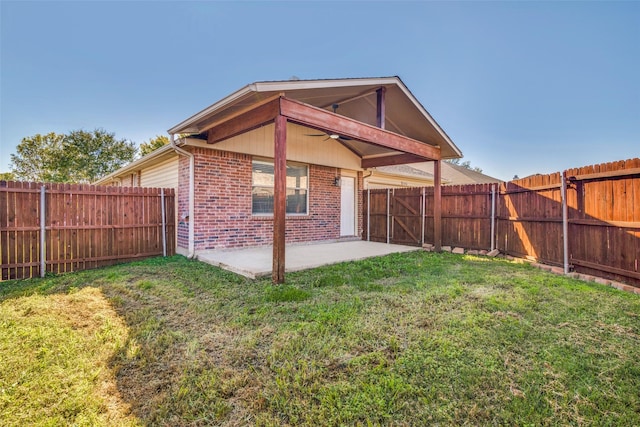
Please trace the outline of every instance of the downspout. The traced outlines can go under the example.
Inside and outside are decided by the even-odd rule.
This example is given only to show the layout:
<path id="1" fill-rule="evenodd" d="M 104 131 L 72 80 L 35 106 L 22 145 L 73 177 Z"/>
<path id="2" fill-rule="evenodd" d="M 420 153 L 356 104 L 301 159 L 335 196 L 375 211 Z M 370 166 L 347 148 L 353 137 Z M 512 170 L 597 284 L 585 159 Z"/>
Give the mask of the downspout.
<path id="1" fill-rule="evenodd" d="M 195 217 L 194 213 L 195 209 L 195 159 L 193 154 L 177 146 L 175 139 L 174 134 L 170 134 L 170 143 L 177 154 L 189 157 L 189 197 L 188 214 L 189 218 L 188 229 L 188 258 L 194 258 L 195 254 L 194 233 L 194 227 Z"/>
<path id="2" fill-rule="evenodd" d="M 363 188 L 366 187 L 369 189 L 368 183 L 366 179 L 372 176 L 374 172 L 373 170 L 369 170 L 369 174 L 365 176 L 363 172 Z M 365 171 L 367 170 L 369 169 L 365 169 Z"/>

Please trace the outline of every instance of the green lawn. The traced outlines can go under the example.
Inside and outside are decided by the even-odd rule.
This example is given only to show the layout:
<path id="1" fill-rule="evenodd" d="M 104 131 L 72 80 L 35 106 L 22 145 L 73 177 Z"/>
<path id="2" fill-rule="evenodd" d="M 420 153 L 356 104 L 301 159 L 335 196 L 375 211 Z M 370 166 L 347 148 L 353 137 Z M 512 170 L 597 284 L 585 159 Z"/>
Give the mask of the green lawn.
<path id="1" fill-rule="evenodd" d="M 288 274 L 286 286 L 273 286 L 269 280 L 252 281 L 182 257 L 160 258 L 97 270 L 40 279 L 0 283 L 0 426 L 46 425 L 406 425 L 640 425 L 640 296 L 607 287 L 554 275 L 521 264 L 481 257 L 413 252 Z"/>

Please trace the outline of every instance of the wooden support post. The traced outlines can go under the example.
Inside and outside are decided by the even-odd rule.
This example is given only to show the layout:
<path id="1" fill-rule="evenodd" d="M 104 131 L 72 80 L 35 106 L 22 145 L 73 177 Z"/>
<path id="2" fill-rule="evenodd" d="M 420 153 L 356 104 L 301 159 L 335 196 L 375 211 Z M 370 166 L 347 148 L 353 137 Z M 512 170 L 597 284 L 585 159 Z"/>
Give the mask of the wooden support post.
<path id="1" fill-rule="evenodd" d="M 376 116 L 377 120 L 377 127 L 382 128 L 380 129 L 385 129 L 385 100 L 386 88 L 383 86 L 376 90 L 377 100 L 377 112 Z"/>
<path id="2" fill-rule="evenodd" d="M 441 160 L 435 160 L 434 163 L 434 230 L 434 252 L 441 252 L 442 238 L 441 208 Z"/>
<path id="3" fill-rule="evenodd" d="M 285 116 L 277 115 L 275 119 L 274 176 L 274 201 L 273 224 L 273 255 L 272 278 L 273 284 L 279 284 L 284 283 L 285 261 L 285 228 L 286 206 L 286 127 L 287 121 Z"/>

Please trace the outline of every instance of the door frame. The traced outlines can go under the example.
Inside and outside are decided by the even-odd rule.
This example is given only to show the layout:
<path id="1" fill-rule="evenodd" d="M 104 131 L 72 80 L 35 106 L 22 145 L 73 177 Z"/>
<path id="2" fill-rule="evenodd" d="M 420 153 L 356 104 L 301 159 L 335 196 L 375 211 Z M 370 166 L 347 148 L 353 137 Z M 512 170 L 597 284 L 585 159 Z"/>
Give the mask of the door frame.
<path id="1" fill-rule="evenodd" d="M 341 185 L 340 194 L 340 237 L 352 237 L 358 235 L 358 175 L 357 171 L 345 170 L 340 170 L 340 178 L 346 177 L 347 178 L 353 178 L 354 182 L 353 193 L 353 234 L 345 235 L 342 234 L 342 187 Z"/>

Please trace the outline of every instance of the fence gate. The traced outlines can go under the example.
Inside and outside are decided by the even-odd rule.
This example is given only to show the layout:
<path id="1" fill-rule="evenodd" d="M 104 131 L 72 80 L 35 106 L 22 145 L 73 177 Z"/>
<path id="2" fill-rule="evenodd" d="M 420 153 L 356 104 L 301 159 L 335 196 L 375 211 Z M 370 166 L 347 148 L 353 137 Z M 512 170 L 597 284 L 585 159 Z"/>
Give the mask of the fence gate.
<path id="1" fill-rule="evenodd" d="M 422 242 L 422 194 L 414 189 L 406 188 L 394 189 L 390 191 L 390 243 L 421 246 Z"/>
<path id="2" fill-rule="evenodd" d="M 365 229 L 369 240 L 379 242 L 418 246 L 422 245 L 423 226 L 423 212 L 422 207 L 423 195 L 420 189 L 389 189 L 369 190 L 366 196 L 367 202 L 367 213 L 365 220 L 366 224 Z"/>

